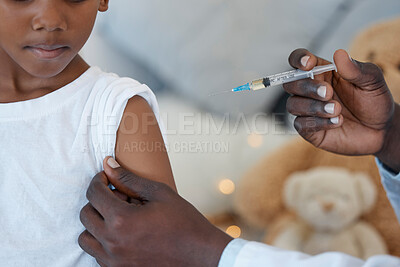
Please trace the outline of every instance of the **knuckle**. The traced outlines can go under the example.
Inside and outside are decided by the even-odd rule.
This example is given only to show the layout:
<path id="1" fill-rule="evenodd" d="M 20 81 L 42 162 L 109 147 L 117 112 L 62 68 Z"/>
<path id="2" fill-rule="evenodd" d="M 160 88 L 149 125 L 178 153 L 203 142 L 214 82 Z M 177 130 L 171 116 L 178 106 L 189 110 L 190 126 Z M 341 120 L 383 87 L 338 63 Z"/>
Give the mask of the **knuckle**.
<path id="1" fill-rule="evenodd" d="M 307 118 L 305 122 L 305 128 L 307 132 L 316 132 L 318 130 L 318 126 L 317 119 L 315 118 Z"/>
<path id="2" fill-rule="evenodd" d="M 111 221 L 111 226 L 115 231 L 119 231 L 124 228 L 125 224 L 125 218 L 122 216 L 118 214 L 117 214 L 115 215 L 114 215 Z"/>
<path id="3" fill-rule="evenodd" d="M 373 63 L 363 63 L 365 64 L 361 64 L 362 73 L 366 76 L 366 78 L 371 80 L 374 79 L 381 78 L 383 75 L 382 69 L 377 65 Z"/>
<path id="4" fill-rule="evenodd" d="M 322 111 L 321 105 L 319 101 L 311 100 L 310 101 L 308 113 L 308 115 L 313 116 L 317 115 L 323 112 Z"/>
<path id="5" fill-rule="evenodd" d="M 319 86 L 320 85 L 316 84 L 316 81 L 314 80 L 305 79 L 300 81 L 301 89 L 302 90 L 304 95 L 309 96 L 314 96 L 317 91 L 317 89 Z"/>
<path id="6" fill-rule="evenodd" d="M 319 97 L 317 93 L 317 90 L 319 86 L 319 82 L 318 84 L 315 80 L 308 79 L 305 79 L 297 81 L 298 87 L 298 94 L 302 96 L 310 97 L 315 98 L 313 97 L 318 96 Z"/>
<path id="7" fill-rule="evenodd" d="M 124 171 L 122 172 L 120 172 L 119 177 L 118 176 L 119 181 L 123 183 L 123 184 L 127 184 L 132 182 L 132 174 L 130 172 Z"/>
<path id="8" fill-rule="evenodd" d="M 318 127 L 317 123 L 316 118 L 310 117 L 306 117 L 300 118 L 300 117 L 295 120 L 295 128 L 301 136 L 305 137 L 311 134 L 316 132 Z"/>
<path id="9" fill-rule="evenodd" d="M 358 76 L 354 78 L 351 82 L 358 83 L 364 86 L 375 86 L 373 85 L 384 83 L 384 77 L 382 69 L 377 65 L 373 63 L 367 62 L 365 63 L 355 60 L 353 61 L 357 64 L 360 71 Z"/>
<path id="10" fill-rule="evenodd" d="M 118 242 L 115 239 L 112 241 L 107 242 L 107 246 L 106 244 L 107 249 L 110 253 L 110 254 L 115 256 L 116 258 L 120 253 L 122 248 L 121 247 Z"/>
<path id="11" fill-rule="evenodd" d="M 153 195 L 157 193 L 161 193 L 159 195 L 163 196 L 165 193 L 169 191 L 170 187 L 164 183 L 157 182 L 154 182 L 146 184 L 146 187 L 145 192 L 147 192 L 148 196 Z"/>

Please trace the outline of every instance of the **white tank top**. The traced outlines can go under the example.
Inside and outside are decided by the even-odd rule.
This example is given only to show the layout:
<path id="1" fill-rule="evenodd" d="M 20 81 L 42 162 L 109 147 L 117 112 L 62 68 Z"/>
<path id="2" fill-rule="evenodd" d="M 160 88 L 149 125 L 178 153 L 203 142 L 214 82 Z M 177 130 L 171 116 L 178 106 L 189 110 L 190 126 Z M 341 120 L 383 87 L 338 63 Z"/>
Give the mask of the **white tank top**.
<path id="1" fill-rule="evenodd" d="M 157 103 L 154 95 L 147 86 L 128 78 L 119 78 L 116 74 L 105 73 L 96 67 L 92 67 L 73 82 L 53 92 L 39 98 L 20 102 L 0 104 L 0 260 L 0 266 L 75 266 L 98 266 L 94 259 L 81 250 L 77 241 L 79 235 L 84 229 L 79 219 L 79 211 L 87 202 L 85 195 L 89 184 L 94 175 L 103 170 L 102 161 L 107 156 L 114 156 L 117 129 L 128 100 L 135 95 L 139 95 L 146 99 L 152 108 L 157 118 L 159 117 Z"/>

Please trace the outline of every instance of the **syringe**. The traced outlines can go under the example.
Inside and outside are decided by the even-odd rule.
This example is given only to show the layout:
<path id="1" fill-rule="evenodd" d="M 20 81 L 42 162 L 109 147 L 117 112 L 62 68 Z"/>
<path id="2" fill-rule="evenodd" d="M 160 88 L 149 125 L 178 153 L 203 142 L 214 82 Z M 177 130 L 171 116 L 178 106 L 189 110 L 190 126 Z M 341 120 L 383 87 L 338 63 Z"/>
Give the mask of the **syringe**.
<path id="1" fill-rule="evenodd" d="M 308 78 L 314 79 L 314 76 L 330 71 L 337 70 L 335 64 L 331 64 L 327 65 L 317 66 L 309 71 L 304 71 L 299 69 L 285 72 L 269 76 L 265 78 L 259 79 L 233 89 L 232 90 L 233 92 L 248 91 L 252 90 L 254 91 L 267 88 L 267 87 L 279 85 L 303 79 Z"/>

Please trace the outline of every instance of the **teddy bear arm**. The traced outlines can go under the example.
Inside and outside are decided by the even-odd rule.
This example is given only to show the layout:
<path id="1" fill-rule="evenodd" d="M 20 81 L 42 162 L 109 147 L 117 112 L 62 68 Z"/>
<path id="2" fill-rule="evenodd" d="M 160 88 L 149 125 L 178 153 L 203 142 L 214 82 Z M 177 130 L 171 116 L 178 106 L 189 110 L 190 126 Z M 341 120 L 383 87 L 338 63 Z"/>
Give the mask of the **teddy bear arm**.
<path id="1" fill-rule="evenodd" d="M 353 230 L 357 241 L 360 247 L 360 251 L 363 259 L 366 259 L 372 256 L 377 255 L 387 254 L 388 252 L 387 247 L 382 237 L 376 229 L 371 225 L 365 222 L 360 222 L 355 225 Z"/>
<path id="2" fill-rule="evenodd" d="M 308 232 L 307 228 L 302 224 L 298 222 L 292 222 L 283 229 L 281 231 L 276 237 L 272 243 L 273 246 L 283 249 L 288 250 L 301 251 L 302 249 L 303 244 Z"/>

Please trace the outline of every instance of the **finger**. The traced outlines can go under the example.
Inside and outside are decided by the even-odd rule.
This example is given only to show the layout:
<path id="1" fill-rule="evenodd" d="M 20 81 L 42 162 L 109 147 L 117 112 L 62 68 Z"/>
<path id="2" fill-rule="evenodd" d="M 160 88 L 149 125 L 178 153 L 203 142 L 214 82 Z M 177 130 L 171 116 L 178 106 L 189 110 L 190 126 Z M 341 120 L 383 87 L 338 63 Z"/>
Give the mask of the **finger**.
<path id="1" fill-rule="evenodd" d="M 132 198 L 138 199 L 142 201 L 147 201 L 154 200 L 166 193 L 167 186 L 164 184 L 140 177 L 122 167 L 116 167 L 115 161 L 112 157 L 106 157 L 103 162 L 104 170 L 109 180 L 114 186 L 117 189 L 121 192 Z M 115 166 L 116 168 L 112 168 L 111 166 Z"/>
<path id="2" fill-rule="evenodd" d="M 110 217 L 116 213 L 120 212 L 130 205 L 124 201 L 120 200 L 112 191 L 108 186 L 109 181 L 108 181 L 107 177 L 104 172 L 100 172 L 93 178 L 90 184 L 86 194 L 87 198 L 92 206 L 96 209 L 105 220 Z"/>
<path id="3" fill-rule="evenodd" d="M 143 205 L 142 201 L 134 198 L 130 198 L 130 197 L 115 189 L 116 190 L 113 190 L 114 193 L 118 198 L 131 204 L 133 204 L 137 206 Z"/>
<path id="4" fill-rule="evenodd" d="M 339 116 L 341 112 L 342 108 L 339 102 L 332 100 L 328 102 L 324 102 L 317 100 L 296 96 L 291 96 L 287 101 L 287 108 L 288 112 L 296 116 L 306 117 L 310 117 L 333 118 Z"/>
<path id="5" fill-rule="evenodd" d="M 81 210 L 80 215 L 80 219 L 83 225 L 87 230 L 90 233 L 98 240 L 102 240 L 102 233 L 104 232 L 105 226 L 103 217 L 99 214 L 97 210 L 94 209 L 92 205 L 89 202 L 88 204 L 84 206 Z"/>
<path id="6" fill-rule="evenodd" d="M 338 74 L 344 79 L 365 90 L 378 88 L 377 84 L 382 86 L 386 85 L 384 79 L 382 72 L 379 67 L 374 64 L 370 63 L 362 63 L 352 59 L 345 50 L 340 49 L 335 52 L 334 56 L 334 60 L 338 70 Z"/>
<path id="7" fill-rule="evenodd" d="M 337 117 L 328 119 L 324 118 L 314 117 L 298 117 L 295 119 L 294 126 L 298 132 L 304 139 L 309 140 L 312 135 L 320 131 L 325 130 L 329 130 L 334 129 L 340 127 L 343 123 L 343 117 L 344 116 L 340 115 Z"/>
<path id="8" fill-rule="evenodd" d="M 129 201 L 129 197 L 121 192 L 115 189 L 116 190 L 112 190 L 115 195 L 120 199 L 127 202 Z"/>
<path id="9" fill-rule="evenodd" d="M 319 81 L 310 79 L 300 80 L 282 85 L 286 92 L 290 94 L 300 96 L 326 101 L 332 99 L 333 95 L 333 90 L 332 86 L 328 83 L 323 81 Z"/>
<path id="10" fill-rule="evenodd" d="M 81 233 L 78 239 L 78 243 L 81 248 L 87 253 L 98 260 L 102 262 L 107 262 L 108 256 L 106 252 L 102 246 L 101 243 L 96 240 L 88 231 L 83 231 L 85 232 Z"/>
<path id="11" fill-rule="evenodd" d="M 321 58 L 317 57 L 306 49 L 302 48 L 294 50 L 290 55 L 289 58 L 289 64 L 293 67 L 297 69 L 305 70 L 307 71 L 312 69 L 317 65 L 325 65 L 330 64 L 330 62 Z"/>

